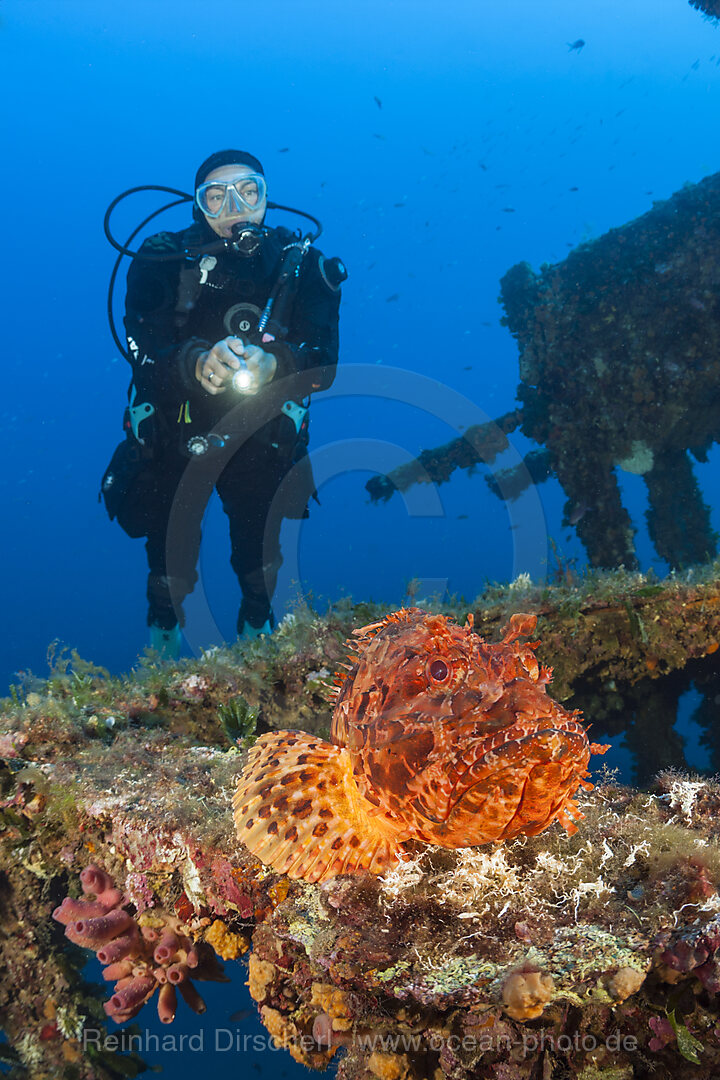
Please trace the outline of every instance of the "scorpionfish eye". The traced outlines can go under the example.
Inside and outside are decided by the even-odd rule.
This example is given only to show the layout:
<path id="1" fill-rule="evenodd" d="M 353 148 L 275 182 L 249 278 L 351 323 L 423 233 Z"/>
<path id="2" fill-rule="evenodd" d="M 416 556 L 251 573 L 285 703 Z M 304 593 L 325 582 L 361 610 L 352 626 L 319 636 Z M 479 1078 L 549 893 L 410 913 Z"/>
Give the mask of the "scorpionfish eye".
<path id="1" fill-rule="evenodd" d="M 446 681 L 450 674 L 450 668 L 444 660 L 437 658 L 429 662 L 427 670 L 430 677 L 435 683 L 442 683 Z"/>

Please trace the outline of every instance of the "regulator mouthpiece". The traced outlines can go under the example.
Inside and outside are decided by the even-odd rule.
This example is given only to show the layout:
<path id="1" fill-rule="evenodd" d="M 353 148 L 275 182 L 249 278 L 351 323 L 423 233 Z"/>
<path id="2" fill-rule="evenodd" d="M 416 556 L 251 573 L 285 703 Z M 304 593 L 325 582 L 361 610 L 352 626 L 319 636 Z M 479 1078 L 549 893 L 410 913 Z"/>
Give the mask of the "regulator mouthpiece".
<path id="1" fill-rule="evenodd" d="M 239 222 L 232 226 L 232 238 L 229 246 L 239 255 L 249 257 L 255 254 L 262 242 L 265 233 L 264 229 L 254 224 Z"/>

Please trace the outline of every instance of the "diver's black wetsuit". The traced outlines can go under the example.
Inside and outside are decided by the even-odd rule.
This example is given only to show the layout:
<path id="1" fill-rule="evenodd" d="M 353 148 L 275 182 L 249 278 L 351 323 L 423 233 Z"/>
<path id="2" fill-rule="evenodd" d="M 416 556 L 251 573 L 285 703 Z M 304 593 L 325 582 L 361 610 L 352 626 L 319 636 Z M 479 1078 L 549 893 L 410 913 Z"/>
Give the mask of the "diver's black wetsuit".
<path id="1" fill-rule="evenodd" d="M 147 536 L 149 624 L 169 629 L 183 619 L 181 602 L 195 585 L 202 515 L 214 485 L 230 522 L 233 567 L 244 595 L 237 624 L 260 627 L 271 614 L 270 604 L 281 560 L 279 536 L 282 517 L 307 517 L 307 502 L 314 490 L 307 451 L 307 420 L 296 430 L 302 414 L 285 415 L 310 394 L 330 387 L 337 365 L 339 291 L 327 282 L 320 253 L 311 247 L 302 261 L 297 289 L 283 328 L 270 322 L 265 330 L 276 333 L 276 341 L 247 335 L 278 360 L 275 378 L 255 396 L 242 396 L 229 387 L 223 394 L 209 395 L 194 378 L 197 356 L 224 338 L 255 325 L 277 279 L 284 246 L 296 238 L 283 228 L 269 231 L 257 252 L 248 258 L 223 249 L 202 270 L 198 259 L 156 262 L 135 258 L 128 273 L 125 323 L 133 371 L 127 447 L 139 464 L 114 508 L 121 526 L 133 536 Z M 179 233 L 160 233 L 144 243 L 141 252 L 157 253 L 197 249 L 209 235 L 203 222 Z M 210 444 L 208 451 L 194 455 L 189 449 L 200 439 Z"/>

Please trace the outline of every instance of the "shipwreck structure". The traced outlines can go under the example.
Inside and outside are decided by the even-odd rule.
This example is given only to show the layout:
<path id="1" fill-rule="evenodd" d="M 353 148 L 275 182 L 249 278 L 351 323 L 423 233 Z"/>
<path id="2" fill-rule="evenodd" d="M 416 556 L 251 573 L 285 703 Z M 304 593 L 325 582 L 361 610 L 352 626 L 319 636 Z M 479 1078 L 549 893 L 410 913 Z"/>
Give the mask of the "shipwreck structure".
<path id="1" fill-rule="evenodd" d="M 302 607 L 269 638 L 164 666 L 149 660 L 133 676 L 114 678 L 77 657 L 55 657 L 49 679 L 24 678 L 0 708 L 0 929 L 3 962 L 0 974 L 0 1058 L 12 1080 L 113 1080 L 142 1072 L 141 1057 L 82 1039 L 86 1028 L 123 1032 L 148 1009 L 171 1025 L 176 1010 L 202 1010 L 207 980 L 222 981 L 232 964 L 248 964 L 250 995 L 270 1036 L 296 1060 L 316 1070 L 338 1060 L 341 1080 L 671 1080 L 710 1080 L 720 1074 L 720 787 L 711 779 L 681 774 L 682 750 L 672 738 L 677 687 L 690 677 L 704 692 L 710 770 L 720 765 L 717 718 L 720 683 L 720 567 L 660 583 L 636 573 L 597 574 L 553 589 L 522 580 L 484 593 L 472 606 L 477 631 L 493 642 L 512 611 L 538 614 L 538 660 L 556 667 L 551 692 L 569 706 L 583 704 L 595 739 L 627 715 L 637 759 L 662 772 L 642 791 L 604 776 L 580 803 L 585 817 L 572 837 L 557 828 L 504 845 L 450 851 L 427 847 L 380 878 L 368 873 L 341 876 L 319 885 L 290 880 L 258 862 L 236 838 L 230 802 L 253 732 L 295 727 L 326 738 L 331 714 L 326 692 L 352 629 L 386 614 L 371 605 L 344 603 L 322 616 Z M 105 988 L 87 983 L 82 969 L 93 951 L 104 966 Z M 650 699 L 656 726 L 649 737 L 650 713 L 638 711 Z"/>
<path id="2" fill-rule="evenodd" d="M 622 501 L 616 471 L 623 470 L 643 476 L 648 491 L 648 531 L 659 555 L 675 568 L 701 563 L 715 555 L 717 539 L 693 470 L 692 458 L 705 462 L 710 447 L 720 440 L 720 173 L 687 186 L 637 219 L 573 250 L 562 263 L 543 266 L 538 274 L 525 262 L 512 267 L 500 282 L 505 321 L 519 345 L 520 408 L 492 423 L 473 428 L 462 438 L 422 454 L 414 470 L 412 463 L 386 477 L 373 478 L 367 486 L 373 499 L 384 498 L 416 481 L 446 481 L 454 468 L 493 462 L 507 434 L 516 428 L 543 448 L 526 456 L 524 467 L 491 479 L 491 488 L 506 499 L 551 475 L 557 477 L 567 496 L 564 523 L 575 527 L 593 567 L 637 566 L 633 540 L 636 530 Z"/>
<path id="3" fill-rule="evenodd" d="M 715 20 L 720 19 L 720 2 L 717 0 L 688 0 L 691 6 L 701 11 L 707 18 Z"/>

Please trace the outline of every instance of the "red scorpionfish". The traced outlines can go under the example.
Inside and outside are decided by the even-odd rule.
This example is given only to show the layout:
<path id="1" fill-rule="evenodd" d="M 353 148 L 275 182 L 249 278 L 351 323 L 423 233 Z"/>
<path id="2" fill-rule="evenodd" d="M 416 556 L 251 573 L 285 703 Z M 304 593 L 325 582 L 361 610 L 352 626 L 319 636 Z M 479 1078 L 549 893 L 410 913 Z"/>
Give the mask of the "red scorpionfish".
<path id="1" fill-rule="evenodd" d="M 583 817 L 572 799 L 578 788 L 591 789 L 587 779 L 590 754 L 603 754 L 608 747 L 589 742 L 578 711 L 569 712 L 546 694 L 552 670 L 539 667 L 534 651 L 538 644 L 519 641 L 535 630 L 535 615 L 513 614 L 501 642 L 489 644 L 473 631 L 472 615 L 462 627 L 447 617 L 405 608 L 355 632 L 350 666 L 333 691 L 335 705 L 329 742 L 300 731 L 266 732 L 252 747 L 233 800 L 237 833 L 249 850 L 279 873 L 313 882 L 363 870 L 380 873 L 408 854 L 413 841 L 453 848 L 493 843 L 542 832 L 557 819 L 569 833 L 577 831 L 572 820 Z"/>

